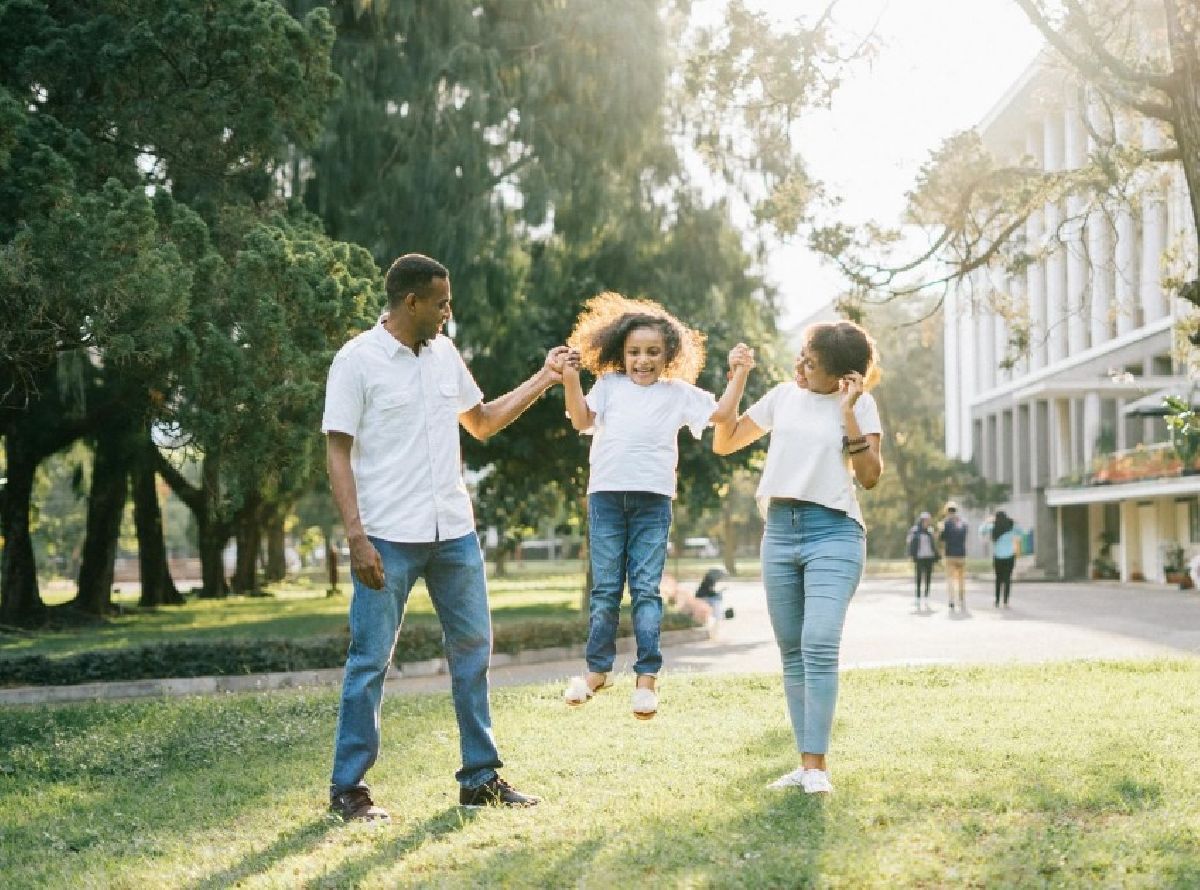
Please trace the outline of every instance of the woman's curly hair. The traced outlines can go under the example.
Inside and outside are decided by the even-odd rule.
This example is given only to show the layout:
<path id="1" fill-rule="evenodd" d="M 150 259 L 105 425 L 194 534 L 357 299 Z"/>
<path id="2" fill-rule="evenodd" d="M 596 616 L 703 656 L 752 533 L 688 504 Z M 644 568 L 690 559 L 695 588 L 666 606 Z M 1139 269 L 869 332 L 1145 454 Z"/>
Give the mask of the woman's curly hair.
<path id="1" fill-rule="evenodd" d="M 659 304 L 649 300 L 629 298 L 614 292 L 604 292 L 587 301 L 566 344 L 580 352 L 582 366 L 598 377 L 608 371 L 625 372 L 624 348 L 628 333 L 638 328 L 656 328 L 661 331 L 665 345 L 665 364 L 662 376 L 694 383 L 705 362 L 705 336 L 681 322 Z"/>
<path id="2" fill-rule="evenodd" d="M 862 326 L 847 320 L 837 322 L 815 323 L 806 328 L 803 334 L 803 341 L 807 349 L 816 354 L 823 369 L 828 373 L 839 378 L 854 370 L 864 376 L 864 388 L 870 391 L 880 380 L 882 375 L 875 340 Z"/>

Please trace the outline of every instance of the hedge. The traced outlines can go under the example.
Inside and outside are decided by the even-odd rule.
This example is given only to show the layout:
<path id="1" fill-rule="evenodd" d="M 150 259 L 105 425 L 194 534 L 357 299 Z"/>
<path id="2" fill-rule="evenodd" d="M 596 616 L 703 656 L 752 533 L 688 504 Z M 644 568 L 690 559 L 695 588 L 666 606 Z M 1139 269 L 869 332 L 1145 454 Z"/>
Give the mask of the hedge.
<path id="1" fill-rule="evenodd" d="M 348 648 L 348 635 L 336 635 L 294 640 L 233 639 L 210 642 L 172 642 L 119 650 L 103 650 L 56 658 L 33 655 L 0 659 L 0 687 L 31 685 L 70 685 L 93 682 L 131 681 L 145 679 L 238 675 L 342 667 Z M 494 624 L 494 651 L 510 654 L 525 650 L 569 645 L 586 641 L 587 628 L 585 622 L 572 618 Z M 406 624 L 400 633 L 394 657 L 396 663 L 426 660 L 442 656 L 442 632 L 436 623 Z M 681 613 L 664 613 L 663 630 L 694 627 L 694 620 Z M 633 634 L 627 619 L 618 627 L 620 637 Z"/>

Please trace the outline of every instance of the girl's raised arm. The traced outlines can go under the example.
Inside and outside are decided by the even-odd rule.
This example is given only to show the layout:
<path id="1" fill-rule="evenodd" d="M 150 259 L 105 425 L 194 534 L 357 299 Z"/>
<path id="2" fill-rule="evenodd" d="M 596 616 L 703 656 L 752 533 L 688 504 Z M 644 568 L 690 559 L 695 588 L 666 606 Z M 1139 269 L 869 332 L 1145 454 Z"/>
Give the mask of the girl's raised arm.
<path id="1" fill-rule="evenodd" d="M 727 385 L 710 419 L 715 424 L 729 424 L 736 420 L 738 406 L 744 391 L 749 372 L 755 367 L 754 353 L 745 343 L 739 343 L 729 352 L 729 361 L 730 373 Z"/>
<path id="2" fill-rule="evenodd" d="M 580 367 L 580 352 L 572 348 L 567 354 L 563 370 L 563 381 L 566 409 L 574 429 L 583 432 L 592 428 L 595 421 L 595 414 L 588 406 L 583 392 L 579 373 Z"/>

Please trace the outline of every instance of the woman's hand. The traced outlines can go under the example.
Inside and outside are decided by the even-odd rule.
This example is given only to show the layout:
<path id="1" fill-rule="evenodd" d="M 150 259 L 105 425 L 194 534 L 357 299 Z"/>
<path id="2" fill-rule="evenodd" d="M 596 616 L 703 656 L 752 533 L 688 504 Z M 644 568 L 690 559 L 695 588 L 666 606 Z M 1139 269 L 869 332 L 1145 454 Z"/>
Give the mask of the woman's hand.
<path id="1" fill-rule="evenodd" d="M 839 379 L 839 391 L 842 396 L 841 405 L 843 412 L 852 412 L 857 401 L 864 391 L 864 384 L 863 375 L 858 372 L 850 372 Z"/>

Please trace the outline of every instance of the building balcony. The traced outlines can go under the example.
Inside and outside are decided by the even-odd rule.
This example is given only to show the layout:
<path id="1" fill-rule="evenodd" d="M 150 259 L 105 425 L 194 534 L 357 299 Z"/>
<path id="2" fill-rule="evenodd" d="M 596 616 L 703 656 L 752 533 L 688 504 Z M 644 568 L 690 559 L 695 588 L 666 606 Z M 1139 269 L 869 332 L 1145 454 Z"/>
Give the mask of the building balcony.
<path id="1" fill-rule="evenodd" d="M 1047 489 L 1047 503 L 1051 506 L 1117 501 L 1137 498 L 1192 495 L 1200 494 L 1200 458 L 1186 467 L 1170 443 L 1156 443 L 1096 457 L 1088 469 L 1059 479 L 1053 487 Z"/>

